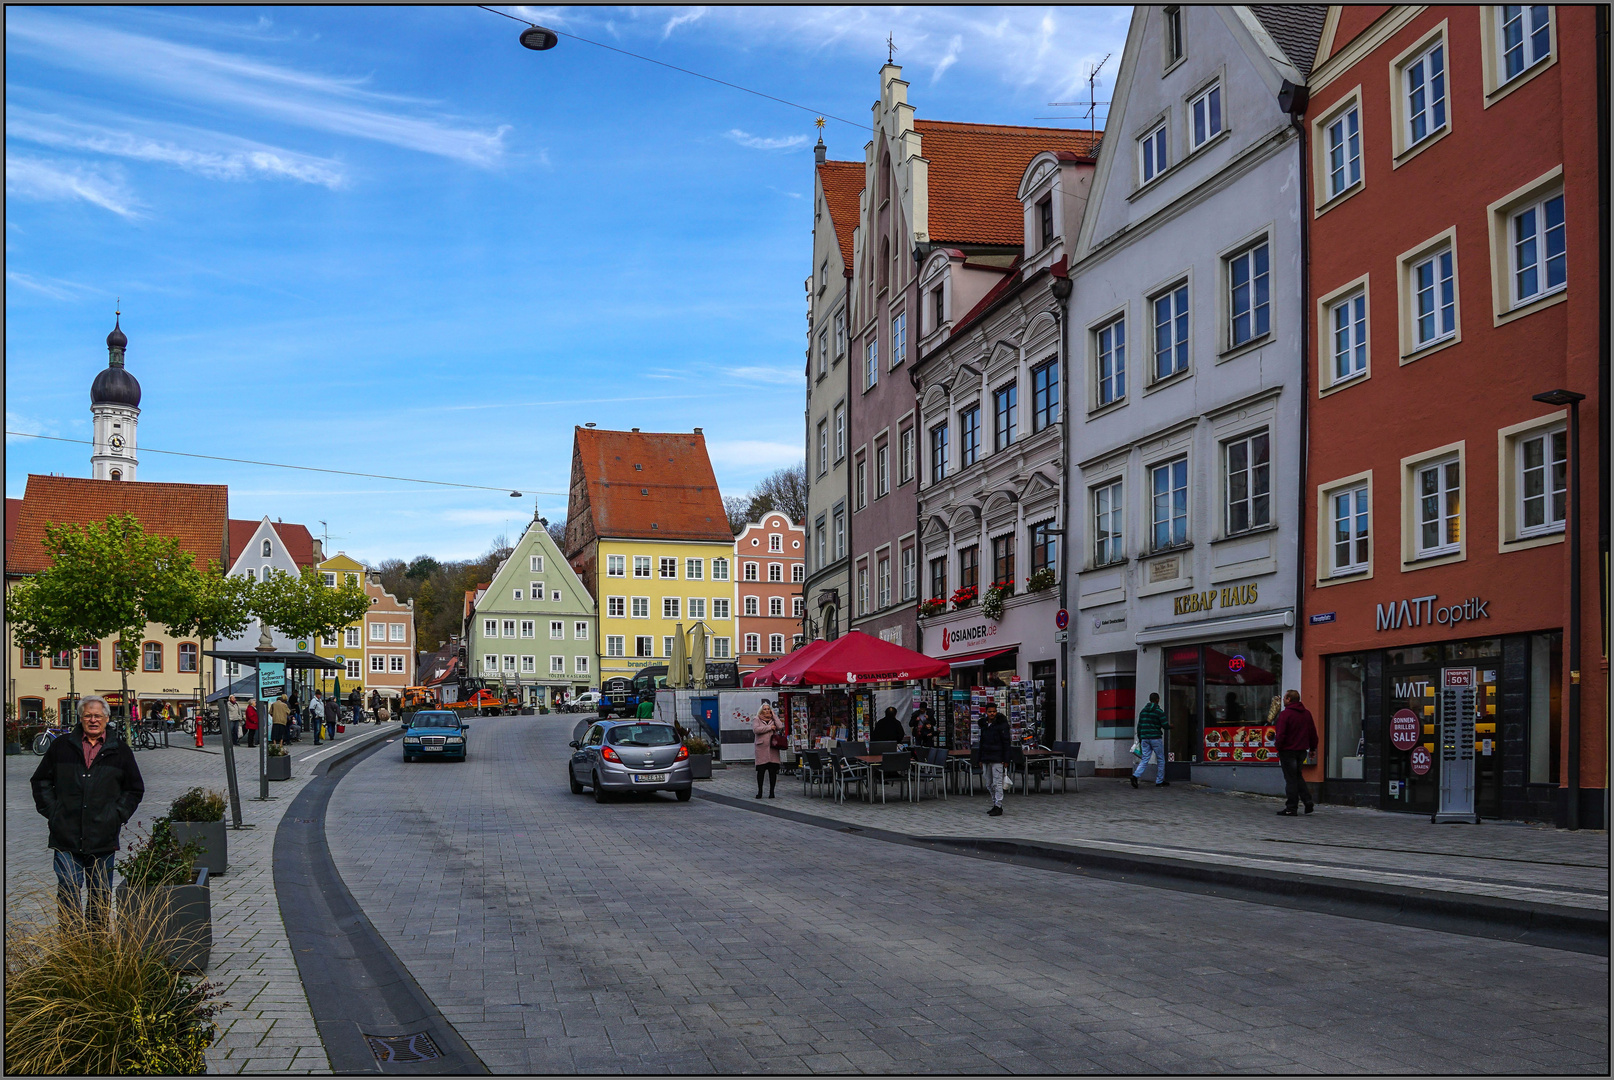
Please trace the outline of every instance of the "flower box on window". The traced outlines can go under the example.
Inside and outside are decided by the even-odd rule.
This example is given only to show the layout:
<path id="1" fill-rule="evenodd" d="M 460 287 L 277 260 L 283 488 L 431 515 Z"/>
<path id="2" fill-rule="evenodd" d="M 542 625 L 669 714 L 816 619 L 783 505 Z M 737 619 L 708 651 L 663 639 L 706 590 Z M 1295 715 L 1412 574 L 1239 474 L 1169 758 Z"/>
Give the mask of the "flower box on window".
<path id="1" fill-rule="evenodd" d="M 962 609 L 970 606 L 975 603 L 979 596 L 979 589 L 973 585 L 956 589 L 951 598 L 951 603 L 954 610 Z"/>

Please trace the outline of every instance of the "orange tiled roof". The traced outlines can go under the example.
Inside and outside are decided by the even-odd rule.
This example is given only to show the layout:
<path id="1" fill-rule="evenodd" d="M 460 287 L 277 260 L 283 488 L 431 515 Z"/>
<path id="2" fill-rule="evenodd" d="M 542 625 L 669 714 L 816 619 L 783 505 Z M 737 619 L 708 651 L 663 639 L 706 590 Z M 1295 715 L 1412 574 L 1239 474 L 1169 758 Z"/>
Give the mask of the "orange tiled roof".
<path id="1" fill-rule="evenodd" d="M 313 551 L 313 538 L 305 525 L 271 521 L 271 526 L 276 532 L 294 561 L 300 567 L 313 566 L 315 562 Z M 243 519 L 229 519 L 230 543 L 230 560 L 232 564 L 239 558 L 261 522 Z"/>
<path id="2" fill-rule="evenodd" d="M 572 492 L 575 503 L 581 481 L 587 506 L 577 508 L 591 514 L 594 537 L 717 541 L 731 545 L 733 539 L 702 434 L 626 432 L 576 427 Z"/>
<path id="3" fill-rule="evenodd" d="M 1089 132 L 1046 128 L 915 120 L 915 129 L 922 137 L 922 155 L 929 163 L 929 238 L 932 243 L 1024 244 L 1024 209 L 1017 196 L 1026 166 L 1042 151 L 1068 151 L 1087 157 L 1098 139 Z"/>
<path id="4" fill-rule="evenodd" d="M 845 267 L 849 269 L 853 266 L 853 233 L 859 222 L 859 202 L 865 179 L 865 166 L 860 162 L 826 161 L 818 165 L 818 172 Z"/>
<path id="5" fill-rule="evenodd" d="M 200 570 L 222 557 L 227 528 L 228 488 L 220 485 L 109 481 L 30 474 L 5 568 L 7 573 L 33 574 L 46 569 L 51 562 L 43 547 L 46 523 L 96 523 L 113 514 L 131 513 L 148 534 L 178 538 L 183 548 L 193 553 Z"/>
<path id="6" fill-rule="evenodd" d="M 22 505 L 22 499 L 6 498 L 5 503 L 4 526 L 4 550 L 6 562 L 9 564 L 11 545 L 15 531 L 17 519 Z"/>

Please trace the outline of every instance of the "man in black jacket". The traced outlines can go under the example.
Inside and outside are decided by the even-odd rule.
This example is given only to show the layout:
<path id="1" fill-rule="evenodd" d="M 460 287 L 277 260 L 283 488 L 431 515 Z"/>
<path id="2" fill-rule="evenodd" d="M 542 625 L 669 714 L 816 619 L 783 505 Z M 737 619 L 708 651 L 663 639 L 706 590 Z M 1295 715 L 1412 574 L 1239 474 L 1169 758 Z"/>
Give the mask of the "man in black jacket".
<path id="1" fill-rule="evenodd" d="M 984 705 L 980 725 L 979 760 L 982 766 L 983 782 L 992 795 L 993 805 L 988 812 L 989 816 L 1003 816 L 1002 806 L 1006 768 L 1011 742 L 1011 733 L 1008 720 L 998 714 L 995 702 L 988 700 Z"/>
<path id="2" fill-rule="evenodd" d="M 121 827 L 132 818 L 144 795 L 143 780 L 129 745 L 106 731 L 109 709 L 103 697 L 92 696 L 82 699 L 79 727 L 53 741 L 30 780 L 37 811 L 49 821 L 49 847 L 53 850 L 60 911 L 65 924 L 80 910 L 81 893 L 88 888 L 90 922 L 97 925 L 105 920 L 109 904 L 114 855 L 118 849 Z"/>

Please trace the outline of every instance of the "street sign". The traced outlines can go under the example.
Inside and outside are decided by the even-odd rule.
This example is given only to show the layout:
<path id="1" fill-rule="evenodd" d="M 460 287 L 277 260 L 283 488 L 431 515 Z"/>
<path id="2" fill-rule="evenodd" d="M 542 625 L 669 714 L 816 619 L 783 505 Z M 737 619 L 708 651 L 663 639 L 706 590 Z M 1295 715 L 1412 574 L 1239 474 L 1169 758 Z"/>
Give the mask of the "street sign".
<path id="1" fill-rule="evenodd" d="M 1054 637 L 1055 643 L 1064 643 L 1068 641 L 1069 634 L 1068 630 L 1061 629 L 1057 631 Z"/>
<path id="2" fill-rule="evenodd" d="M 1330 623 L 1336 621 L 1336 612 L 1314 613 L 1309 618 L 1309 624 L 1316 625 Z"/>
<path id="3" fill-rule="evenodd" d="M 1058 629 L 1062 631 L 1067 629 L 1069 622 L 1069 615 L 1068 610 L 1062 608 L 1057 611 L 1055 618 L 1055 624 Z"/>
<path id="4" fill-rule="evenodd" d="M 1404 751 L 1411 750 L 1419 741 L 1421 725 L 1419 715 L 1412 710 L 1404 708 L 1396 712 L 1391 718 L 1390 733 L 1392 744 L 1398 749 Z"/>
<path id="5" fill-rule="evenodd" d="M 258 666 L 258 697 L 262 700 L 272 700 L 285 691 L 285 663 L 281 661 L 261 661 Z"/>

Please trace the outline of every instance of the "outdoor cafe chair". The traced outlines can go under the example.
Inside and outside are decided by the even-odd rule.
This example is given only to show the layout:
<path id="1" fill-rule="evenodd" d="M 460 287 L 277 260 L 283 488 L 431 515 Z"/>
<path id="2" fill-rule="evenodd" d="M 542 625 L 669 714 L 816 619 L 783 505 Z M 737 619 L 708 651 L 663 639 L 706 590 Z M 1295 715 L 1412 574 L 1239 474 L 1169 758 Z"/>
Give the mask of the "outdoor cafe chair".
<path id="1" fill-rule="evenodd" d="M 914 792 L 916 796 L 922 795 L 922 785 L 927 781 L 931 783 L 933 791 L 939 790 L 942 798 L 946 799 L 947 763 L 946 751 L 934 748 L 918 748 L 913 753 L 913 761 L 912 765 Z"/>
<path id="2" fill-rule="evenodd" d="M 948 753 L 946 761 L 951 778 L 955 784 L 955 790 L 962 794 L 973 795 L 973 778 L 976 767 L 972 756 L 961 756 L 955 757 Z"/>
<path id="3" fill-rule="evenodd" d="M 869 743 L 867 752 L 872 755 L 898 752 L 900 743 L 891 741 L 878 741 Z"/>
<path id="4" fill-rule="evenodd" d="M 1053 790 L 1052 778 L 1055 758 L 1051 756 L 1027 757 L 1024 768 L 1028 780 L 1034 776 L 1037 780 L 1037 790 L 1040 792 L 1043 775 L 1048 777 L 1050 795 Z M 1045 751 L 1051 748 L 1038 745 L 1036 749 Z"/>
<path id="5" fill-rule="evenodd" d="M 910 777 L 910 768 L 913 758 L 912 754 L 905 752 L 888 752 L 881 755 L 882 761 L 875 768 L 874 778 L 878 780 L 881 802 L 886 802 L 885 791 L 886 782 L 890 780 L 900 780 L 905 786 L 905 796 L 909 794 L 907 787 Z"/>
<path id="6" fill-rule="evenodd" d="M 1060 792 L 1064 793 L 1067 779 L 1074 780 L 1076 776 L 1076 768 L 1081 746 L 1081 741 L 1056 741 L 1049 744 L 1055 755 L 1051 760 L 1061 780 Z M 1077 789 L 1079 794 L 1079 783 Z"/>
<path id="7" fill-rule="evenodd" d="M 1008 788 L 1011 792 L 1014 787 L 1016 774 L 1019 778 L 1021 795 L 1028 791 L 1028 762 L 1024 751 L 1019 747 L 1010 746 L 1005 764 L 1007 774 L 1006 783 Z"/>
<path id="8" fill-rule="evenodd" d="M 834 754 L 832 761 L 831 776 L 834 786 L 837 802 L 844 802 L 847 785 L 856 782 L 861 796 L 862 786 L 870 780 L 870 768 L 868 764 L 856 760 L 839 751 Z"/>
<path id="9" fill-rule="evenodd" d="M 836 746 L 837 751 L 851 757 L 855 757 L 868 755 L 870 751 L 867 744 L 863 742 L 853 741 L 847 742 L 843 741 Z"/>
<path id="10" fill-rule="evenodd" d="M 804 795 L 808 795 L 811 785 L 824 785 L 827 781 L 827 766 L 824 753 L 817 751 L 804 751 L 798 756 L 799 770 L 802 781 Z"/>

